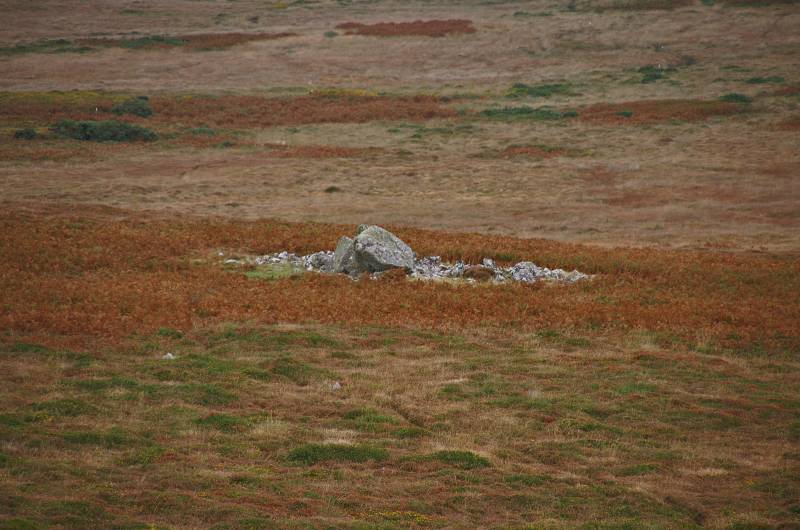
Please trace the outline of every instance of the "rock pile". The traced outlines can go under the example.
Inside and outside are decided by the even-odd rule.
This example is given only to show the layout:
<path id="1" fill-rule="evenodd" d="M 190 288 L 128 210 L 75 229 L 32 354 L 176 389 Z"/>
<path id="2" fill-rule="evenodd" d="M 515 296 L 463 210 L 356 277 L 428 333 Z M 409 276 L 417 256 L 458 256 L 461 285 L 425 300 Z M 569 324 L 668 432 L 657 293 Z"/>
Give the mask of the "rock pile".
<path id="1" fill-rule="evenodd" d="M 570 272 L 560 269 L 551 269 L 540 267 L 529 261 L 520 262 L 510 267 L 500 267 L 491 259 L 485 257 L 480 265 L 468 265 L 461 261 L 453 263 L 444 263 L 439 256 L 433 256 L 418 258 L 407 244 L 390 232 L 378 226 L 359 225 L 355 238 L 342 237 L 338 243 L 335 251 L 322 251 L 303 256 L 299 256 L 287 251 L 256 257 L 255 265 L 284 264 L 308 271 L 324 273 L 344 273 L 356 278 L 365 273 L 377 278 L 386 271 L 400 268 L 405 269 L 410 277 L 425 280 L 462 280 L 470 282 L 483 281 L 503 282 L 512 281 L 531 283 L 544 280 L 571 283 L 591 277 L 576 270 Z"/>

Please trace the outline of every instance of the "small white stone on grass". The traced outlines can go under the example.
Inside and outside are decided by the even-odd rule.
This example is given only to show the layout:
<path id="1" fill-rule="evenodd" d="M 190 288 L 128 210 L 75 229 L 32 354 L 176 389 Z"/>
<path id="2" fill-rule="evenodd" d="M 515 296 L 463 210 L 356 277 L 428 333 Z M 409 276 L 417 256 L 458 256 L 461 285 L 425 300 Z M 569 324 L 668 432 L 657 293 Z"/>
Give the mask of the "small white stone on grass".
<path id="1" fill-rule="evenodd" d="M 164 360 L 172 360 L 176 359 L 176 356 L 170 352 L 168 352 L 161 358 Z"/>

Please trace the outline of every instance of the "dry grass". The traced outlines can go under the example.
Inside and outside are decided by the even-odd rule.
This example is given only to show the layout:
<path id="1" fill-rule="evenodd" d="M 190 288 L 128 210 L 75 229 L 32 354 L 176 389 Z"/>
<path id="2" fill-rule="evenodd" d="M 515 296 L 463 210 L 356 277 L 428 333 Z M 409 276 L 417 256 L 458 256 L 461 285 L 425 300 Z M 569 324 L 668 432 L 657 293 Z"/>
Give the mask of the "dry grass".
<path id="1" fill-rule="evenodd" d="M 266 146 L 269 150 L 265 156 L 280 158 L 353 158 L 366 156 L 378 152 L 374 149 L 344 147 L 338 146 L 314 145 L 291 146 L 283 144 L 267 144 Z"/>
<path id="2" fill-rule="evenodd" d="M 365 24 L 353 22 L 348 22 L 337 25 L 337 29 L 345 30 L 347 35 L 356 35 L 390 37 L 405 36 L 417 36 L 442 37 L 452 34 L 468 34 L 476 32 L 470 20 L 455 19 L 453 20 L 419 20 L 411 22 L 384 22 L 372 24 Z"/>
<path id="3" fill-rule="evenodd" d="M 500 153 L 501 158 L 527 157 L 543 159 L 556 157 L 566 155 L 566 150 L 562 149 L 537 146 L 509 146 Z"/>

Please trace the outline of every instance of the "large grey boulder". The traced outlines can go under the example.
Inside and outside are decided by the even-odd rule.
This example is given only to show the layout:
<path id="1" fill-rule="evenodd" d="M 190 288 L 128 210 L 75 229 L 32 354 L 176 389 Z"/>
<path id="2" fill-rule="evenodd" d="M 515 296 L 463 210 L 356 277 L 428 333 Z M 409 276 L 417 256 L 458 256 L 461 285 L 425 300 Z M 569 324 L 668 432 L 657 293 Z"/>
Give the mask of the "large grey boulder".
<path id="1" fill-rule="evenodd" d="M 334 252 L 332 263 L 332 271 L 335 273 L 346 273 L 348 274 L 357 272 L 357 267 L 355 261 L 355 251 L 353 238 L 345 237 L 341 237 Z"/>
<path id="2" fill-rule="evenodd" d="M 414 253 L 408 245 L 390 232 L 380 227 L 373 225 L 360 230 L 354 241 L 355 262 L 358 272 L 379 272 L 397 268 L 403 268 L 410 272 L 414 266 Z"/>

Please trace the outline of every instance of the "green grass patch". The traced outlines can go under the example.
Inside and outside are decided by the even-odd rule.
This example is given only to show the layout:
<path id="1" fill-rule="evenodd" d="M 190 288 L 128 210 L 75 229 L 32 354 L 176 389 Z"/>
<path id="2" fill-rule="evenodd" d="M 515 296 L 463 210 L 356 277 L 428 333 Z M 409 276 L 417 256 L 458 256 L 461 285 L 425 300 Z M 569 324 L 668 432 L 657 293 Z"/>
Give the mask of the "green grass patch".
<path id="1" fill-rule="evenodd" d="M 187 402 L 192 404 L 209 406 L 230 404 L 237 399 L 236 395 L 216 385 L 204 383 L 200 384 L 196 383 L 190 383 L 177 387 L 178 396 Z"/>
<path id="2" fill-rule="evenodd" d="M 655 385 L 646 383 L 638 382 L 630 382 L 632 383 L 627 383 L 617 388 L 617 393 L 621 395 L 640 394 L 652 393 L 657 391 L 658 387 Z"/>
<path id="3" fill-rule="evenodd" d="M 308 465 L 313 465 L 322 462 L 334 461 L 341 462 L 365 462 L 370 460 L 377 461 L 382 461 L 388 458 L 388 452 L 384 449 L 371 446 L 363 445 L 325 444 L 305 444 L 294 449 L 290 452 L 287 458 L 292 463 Z"/>
<path id="4" fill-rule="evenodd" d="M 522 106 L 518 107 L 507 107 L 482 110 L 481 115 L 490 119 L 505 121 L 527 120 L 538 121 L 553 121 L 577 117 L 578 113 L 573 110 L 560 111 L 547 107 L 534 108 L 527 106 Z"/>
<path id="5" fill-rule="evenodd" d="M 305 363 L 297 361 L 288 357 L 282 357 L 273 364 L 271 371 L 274 375 L 287 379 L 299 385 L 303 386 L 308 384 L 316 377 L 323 375 L 325 372 Z"/>
<path id="6" fill-rule="evenodd" d="M 73 431 L 62 433 L 61 437 L 66 443 L 81 445 L 95 445 L 111 449 L 133 444 L 134 440 L 123 431 L 115 428 L 107 432 L 85 431 Z"/>
<path id="7" fill-rule="evenodd" d="M 58 137 L 83 141 L 104 142 L 147 142 L 157 140 L 157 135 L 152 131 L 143 127 L 113 120 L 91 121 L 62 120 L 51 128 L 52 133 Z"/>
<path id="8" fill-rule="evenodd" d="M 66 39 L 51 39 L 47 40 L 42 40 L 31 43 L 20 43 L 10 46 L 4 46 L 0 47 L 0 56 L 9 56 L 33 53 L 83 53 L 93 50 L 90 46 L 77 45 L 73 42 Z"/>
<path id="9" fill-rule="evenodd" d="M 419 458 L 423 461 L 435 461 L 443 464 L 461 469 L 468 470 L 488 467 L 492 466 L 489 460 L 470 451 L 443 450 Z"/>
<path id="10" fill-rule="evenodd" d="M 8 349 L 9 353 L 28 354 L 49 354 L 54 352 L 51 349 L 39 344 L 22 342 L 14 342 Z"/>
<path id="11" fill-rule="evenodd" d="M 623 468 L 617 472 L 617 476 L 636 476 L 654 473 L 659 471 L 659 466 L 652 464 L 635 464 L 637 465 L 628 466 Z"/>
<path id="12" fill-rule="evenodd" d="M 522 83 L 515 83 L 506 94 L 509 97 L 532 97 L 545 98 L 556 95 L 571 96 L 577 95 L 572 90 L 571 85 L 564 83 L 529 85 Z"/>
<path id="13" fill-rule="evenodd" d="M 369 408 L 358 409 L 352 410 L 344 414 L 343 418 L 353 422 L 358 430 L 364 431 L 373 432 L 383 429 L 388 424 L 394 424 L 398 423 L 397 418 L 379 413 L 377 410 Z"/>
<path id="14" fill-rule="evenodd" d="M 174 339 L 182 339 L 184 335 L 181 331 L 171 328 L 166 327 L 162 327 L 157 330 L 156 335 L 162 337 Z"/>
<path id="15" fill-rule="evenodd" d="M 403 427 L 393 431 L 394 436 L 401 439 L 414 439 L 423 437 L 427 431 L 424 429 L 417 427 Z"/>
<path id="16" fill-rule="evenodd" d="M 141 96 L 127 99 L 113 106 L 111 110 L 113 114 L 122 115 L 131 115 L 145 118 L 151 116 L 153 112 L 147 96 Z"/>
<path id="17" fill-rule="evenodd" d="M 504 481 L 511 486 L 516 487 L 533 487 L 542 485 L 552 480 L 548 477 L 543 475 L 519 474 L 513 474 L 505 477 Z"/>
<path id="18" fill-rule="evenodd" d="M 57 399 L 38 403 L 34 403 L 31 407 L 34 412 L 37 419 L 45 419 L 48 417 L 75 417 L 94 413 L 98 410 L 93 406 L 83 401 L 75 399 Z"/>
<path id="19" fill-rule="evenodd" d="M 26 140 L 33 140 L 37 138 L 38 134 L 36 130 L 32 128 L 22 128 L 24 129 L 19 129 L 14 132 L 13 136 L 15 139 Z"/>
<path id="20" fill-rule="evenodd" d="M 655 65 L 647 65 L 636 70 L 637 72 L 643 75 L 639 83 L 646 84 L 658 81 L 667 78 L 668 75 L 677 71 L 676 68 L 667 66 Z"/>
<path id="21" fill-rule="evenodd" d="M 247 428 L 251 423 L 249 419 L 238 416 L 222 413 L 214 414 L 195 420 L 195 424 L 208 429 L 214 429 L 226 433 L 240 432 Z"/>
<path id="22" fill-rule="evenodd" d="M 174 37 L 163 35 L 154 35 L 131 39 L 124 39 L 114 43 L 120 47 L 130 49 L 163 48 L 166 47 L 175 47 L 182 46 L 188 43 L 186 40 Z"/>
<path id="23" fill-rule="evenodd" d="M 745 82 L 749 84 L 781 84 L 785 82 L 785 78 L 778 76 L 756 76 L 748 78 Z"/>
<path id="24" fill-rule="evenodd" d="M 743 94 L 737 93 L 729 93 L 720 97 L 719 100 L 729 102 L 735 103 L 748 104 L 752 102 L 753 98 L 749 96 Z"/>
<path id="25" fill-rule="evenodd" d="M 258 280 L 272 281 L 299 276 L 303 274 L 302 269 L 297 268 L 290 264 L 278 263 L 274 264 L 271 264 L 259 266 L 252 270 L 247 271 L 244 273 L 248 278 Z"/>

